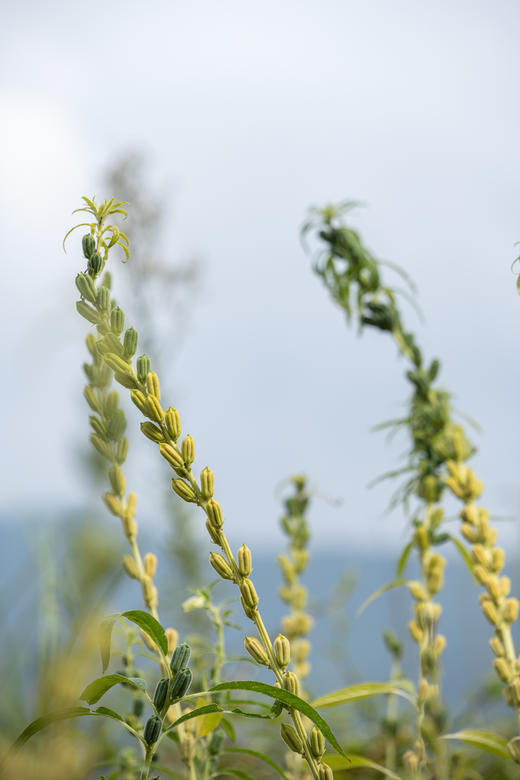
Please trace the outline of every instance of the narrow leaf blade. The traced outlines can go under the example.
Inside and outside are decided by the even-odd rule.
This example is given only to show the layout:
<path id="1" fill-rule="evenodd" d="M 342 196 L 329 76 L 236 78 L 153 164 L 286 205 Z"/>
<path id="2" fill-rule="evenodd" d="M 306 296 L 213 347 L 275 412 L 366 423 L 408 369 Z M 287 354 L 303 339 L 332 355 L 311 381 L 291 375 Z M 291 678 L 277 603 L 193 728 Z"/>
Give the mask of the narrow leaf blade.
<path id="1" fill-rule="evenodd" d="M 122 616 L 139 626 L 159 647 L 164 655 L 167 655 L 168 647 L 166 636 L 164 630 L 159 622 L 150 614 L 141 610 L 133 610 L 122 613 Z"/>
<path id="2" fill-rule="evenodd" d="M 141 678 L 132 678 L 117 674 L 110 674 L 96 679 L 89 684 L 82 692 L 79 698 L 85 701 L 89 704 L 94 704 L 110 689 L 115 685 L 124 683 L 129 684 L 146 692 L 146 682 Z"/>
<path id="3" fill-rule="evenodd" d="M 384 682 L 369 682 L 353 685 L 346 688 L 335 691 L 320 697 L 312 702 L 313 707 L 330 707 L 352 702 L 379 695 L 397 695 L 407 700 L 413 705 L 415 705 L 414 697 L 401 686 L 401 680 L 399 684 Z"/>
<path id="4" fill-rule="evenodd" d="M 512 760 L 507 750 L 507 740 L 503 737 L 487 730 L 475 729 L 466 729 L 457 732 L 444 735 L 440 738 L 450 740 L 460 740 L 472 746 L 501 757 L 507 760 Z"/>
<path id="5" fill-rule="evenodd" d="M 102 665 L 102 673 L 104 674 L 109 664 L 111 655 L 111 641 L 114 624 L 119 615 L 119 614 L 109 616 L 102 621 L 100 628 L 100 633 L 99 642 Z"/>
<path id="6" fill-rule="evenodd" d="M 362 767 L 376 771 L 384 775 L 392 780 L 402 780 L 399 776 L 390 770 L 379 764 L 363 757 L 358 755 L 349 754 L 350 762 L 342 757 L 335 754 L 326 754 L 324 757 L 325 762 L 334 770 L 348 771 Z"/>

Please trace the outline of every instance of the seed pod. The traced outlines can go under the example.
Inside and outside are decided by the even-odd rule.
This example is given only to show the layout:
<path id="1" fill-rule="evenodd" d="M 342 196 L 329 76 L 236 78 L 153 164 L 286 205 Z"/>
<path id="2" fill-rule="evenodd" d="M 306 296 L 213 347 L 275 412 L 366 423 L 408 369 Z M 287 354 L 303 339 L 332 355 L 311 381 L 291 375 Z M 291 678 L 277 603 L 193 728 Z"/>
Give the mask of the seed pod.
<path id="1" fill-rule="evenodd" d="M 101 270 L 103 265 L 103 260 L 101 255 L 95 250 L 88 259 L 88 271 L 91 276 L 97 276 Z"/>
<path id="2" fill-rule="evenodd" d="M 178 479 L 172 479 L 171 484 L 172 484 L 172 488 L 176 494 L 186 502 L 197 503 L 197 499 L 195 494 L 193 490 L 184 480 Z"/>
<path id="3" fill-rule="evenodd" d="M 144 730 L 143 736 L 146 743 L 150 745 L 154 744 L 158 739 L 161 733 L 162 727 L 162 723 L 161 719 L 156 716 L 151 716 L 147 721 L 145 725 Z"/>
<path id="4" fill-rule="evenodd" d="M 320 763 L 318 770 L 319 780 L 334 780 L 334 776 L 331 767 L 325 763 Z"/>
<path id="5" fill-rule="evenodd" d="M 444 650 L 446 646 L 447 642 L 446 638 L 443 634 L 439 634 L 435 637 L 434 644 L 434 650 L 437 655 L 440 655 Z"/>
<path id="6" fill-rule="evenodd" d="M 81 300 L 76 302 L 76 308 L 79 314 L 90 322 L 94 324 L 98 323 L 99 319 L 99 316 L 96 310 L 89 305 L 85 301 Z"/>
<path id="7" fill-rule="evenodd" d="M 162 422 L 164 417 L 164 413 L 160 404 L 159 400 L 153 395 L 149 394 L 146 400 L 146 416 L 158 423 Z"/>
<path id="8" fill-rule="evenodd" d="M 240 584 L 240 589 L 242 597 L 245 603 L 249 609 L 255 609 L 258 604 L 259 600 L 256 590 L 253 583 L 250 579 L 244 579 Z"/>
<path id="9" fill-rule="evenodd" d="M 504 609 L 504 620 L 510 624 L 516 621 L 518 617 L 520 604 L 517 598 L 510 598 L 505 602 Z"/>
<path id="10" fill-rule="evenodd" d="M 274 648 L 276 659 L 280 666 L 284 668 L 287 667 L 290 661 L 290 643 L 288 639 L 283 634 L 279 634 L 274 641 Z"/>
<path id="11" fill-rule="evenodd" d="M 120 466 L 116 465 L 109 468 L 109 479 L 113 490 L 116 495 L 124 495 L 126 486 L 126 481 L 124 475 Z"/>
<path id="12" fill-rule="evenodd" d="M 133 327 L 129 327 L 126 331 L 124 336 L 123 345 L 125 357 L 129 358 L 133 357 L 136 351 L 138 342 L 138 333 Z"/>
<path id="13" fill-rule="evenodd" d="M 490 601 L 486 601 L 482 603 L 482 610 L 485 616 L 489 621 L 492 625 L 496 626 L 500 623 L 500 619 L 497 611 L 495 606 Z"/>
<path id="14" fill-rule="evenodd" d="M 98 417 L 93 416 L 89 416 L 89 421 L 91 426 L 96 434 L 104 441 L 106 440 L 106 431 L 105 427 L 102 422 Z"/>
<path id="15" fill-rule="evenodd" d="M 504 576 L 499 579 L 499 588 L 500 596 L 506 598 L 509 594 L 511 590 L 511 581 L 509 577 Z"/>
<path id="16" fill-rule="evenodd" d="M 178 632 L 174 628 L 170 627 L 165 630 L 165 634 L 167 639 L 168 647 L 168 654 L 172 654 L 176 647 L 178 642 Z"/>
<path id="17" fill-rule="evenodd" d="M 146 387 L 148 393 L 154 395 L 160 401 L 160 385 L 158 377 L 156 373 L 152 371 L 149 371 L 146 377 Z"/>
<path id="18" fill-rule="evenodd" d="M 157 606 L 158 598 L 158 593 L 157 589 L 153 584 L 151 577 L 149 575 L 145 575 L 141 580 L 142 586 L 143 596 L 148 609 L 153 610 Z"/>
<path id="19" fill-rule="evenodd" d="M 500 572 L 504 568 L 505 560 L 505 551 L 501 548 L 494 548 L 491 553 L 491 566 L 492 570 L 496 573 Z"/>
<path id="20" fill-rule="evenodd" d="M 136 365 L 138 378 L 140 382 L 144 383 L 148 374 L 150 370 L 150 358 L 146 355 L 142 355 L 137 358 Z"/>
<path id="21" fill-rule="evenodd" d="M 172 673 L 175 673 L 185 668 L 188 664 L 191 652 L 190 646 L 186 643 L 182 643 L 176 647 L 172 655 L 170 666 Z"/>
<path id="22" fill-rule="evenodd" d="M 295 696 L 299 696 L 299 682 L 297 676 L 292 672 L 287 672 L 283 679 L 283 685 L 284 689 Z"/>
<path id="23" fill-rule="evenodd" d="M 82 247 L 85 258 L 89 259 L 95 250 L 96 248 L 96 240 L 92 234 L 88 233 L 82 237 Z"/>
<path id="24" fill-rule="evenodd" d="M 110 316 L 110 322 L 112 330 L 117 334 L 121 334 L 124 329 L 124 313 L 119 306 L 115 306 L 112 310 Z"/>
<path id="25" fill-rule="evenodd" d="M 140 579 L 138 569 L 134 559 L 129 555 L 125 555 L 122 560 L 122 566 L 125 572 L 132 578 L 138 580 Z"/>
<path id="26" fill-rule="evenodd" d="M 408 628 L 411 635 L 414 640 L 419 644 L 422 640 L 423 636 L 423 632 L 417 623 L 413 620 L 408 623 Z"/>
<path id="27" fill-rule="evenodd" d="M 169 407 L 165 413 L 165 424 L 169 434 L 175 442 L 180 435 L 181 431 L 181 426 L 180 417 L 176 409 Z"/>
<path id="28" fill-rule="evenodd" d="M 97 291 L 97 303 L 99 307 L 102 311 L 108 311 L 110 304 L 110 293 L 109 289 L 105 286 L 100 286 Z"/>
<path id="29" fill-rule="evenodd" d="M 175 701 L 182 698 L 187 692 L 191 684 L 193 675 L 191 669 L 187 668 L 183 668 L 176 673 L 171 684 L 170 695 L 170 701 Z"/>
<path id="30" fill-rule="evenodd" d="M 259 640 L 254 637 L 246 636 L 244 642 L 245 649 L 257 663 L 268 666 L 269 664 L 269 660 L 266 652 Z"/>
<path id="31" fill-rule="evenodd" d="M 233 578 L 233 574 L 232 570 L 227 562 L 224 557 L 220 554 L 211 552 L 209 558 L 211 565 L 214 569 L 223 579 L 232 580 Z"/>
<path id="32" fill-rule="evenodd" d="M 284 741 L 290 749 L 292 751 L 299 754 L 303 753 L 303 744 L 300 738 L 295 729 L 292 725 L 288 724 L 283 724 L 281 727 L 281 736 Z"/>
<path id="33" fill-rule="evenodd" d="M 195 458 L 195 452 L 194 441 L 191 435 L 187 435 L 183 440 L 181 446 L 181 451 L 184 461 L 187 465 L 191 465 Z"/>
<path id="34" fill-rule="evenodd" d="M 133 714 L 138 718 L 141 716 L 144 710 L 144 703 L 142 699 L 140 698 L 134 698 L 133 705 Z"/>
<path id="35" fill-rule="evenodd" d="M 92 303 L 95 303 L 97 294 L 96 286 L 94 280 L 88 274 L 80 273 L 75 278 L 76 286 L 82 297 Z"/>
<path id="36" fill-rule="evenodd" d="M 208 466 L 201 471 L 200 480 L 201 487 L 201 491 L 203 498 L 208 499 L 212 498 L 214 491 L 214 475 L 212 471 Z"/>
<path id="37" fill-rule="evenodd" d="M 219 503 L 215 499 L 211 499 L 207 502 L 206 509 L 207 514 L 210 524 L 216 529 L 220 529 L 223 525 L 223 520 L 222 511 Z"/>
<path id="38" fill-rule="evenodd" d="M 412 597 L 418 601 L 427 601 L 429 597 L 426 591 L 421 583 L 417 581 L 411 581 L 408 586 Z"/>
<path id="39" fill-rule="evenodd" d="M 171 444 L 162 443 L 159 448 L 161 454 L 168 462 L 173 469 L 179 474 L 184 474 L 185 472 L 184 462 L 177 449 L 170 445 Z"/>
<path id="40" fill-rule="evenodd" d="M 237 555 L 238 568 L 240 573 L 243 577 L 247 577 L 251 574 L 252 568 L 252 561 L 251 552 L 249 548 L 244 544 L 239 549 Z"/>
<path id="41" fill-rule="evenodd" d="M 209 520 L 206 520 L 206 528 L 210 537 L 212 542 L 215 544 L 220 544 L 220 541 L 218 529 L 215 529 L 211 524 Z"/>
<path id="42" fill-rule="evenodd" d="M 497 636 L 493 636 L 489 641 L 490 646 L 493 652 L 496 656 L 500 657 L 505 655 L 505 649 L 503 644 Z"/>
<path id="43" fill-rule="evenodd" d="M 157 557 L 152 553 L 146 553 L 144 560 L 144 569 L 146 574 L 151 577 L 155 576 L 157 565 Z"/>
<path id="44" fill-rule="evenodd" d="M 493 665 L 498 676 L 502 682 L 507 683 L 510 681 L 511 676 L 511 672 L 508 664 L 503 657 L 494 658 Z"/>
<path id="45" fill-rule="evenodd" d="M 164 442 L 164 437 L 161 429 L 150 421 L 145 422 L 140 424 L 140 427 L 143 434 L 152 441 L 159 444 Z"/>
<path id="46" fill-rule="evenodd" d="M 161 712 L 168 699 L 170 681 L 168 677 L 161 679 L 157 685 L 154 695 L 153 703 L 157 711 Z"/>
<path id="47" fill-rule="evenodd" d="M 139 390 L 133 390 L 131 393 L 131 400 L 143 414 L 146 414 L 147 409 L 146 402 L 146 398 L 143 393 Z"/>
<path id="48" fill-rule="evenodd" d="M 128 451 L 128 439 L 124 437 L 119 439 L 116 448 L 116 461 L 120 466 L 126 459 Z"/>
<path id="49" fill-rule="evenodd" d="M 115 372 L 119 373 L 123 375 L 133 375 L 133 370 L 130 364 L 125 360 L 121 357 L 114 353 L 106 353 L 103 357 L 106 364 Z"/>
<path id="50" fill-rule="evenodd" d="M 209 754 L 215 756 L 219 754 L 225 740 L 225 732 L 221 729 L 219 729 L 212 734 L 208 748 Z"/>
<path id="51" fill-rule="evenodd" d="M 309 737 L 309 745 L 312 755 L 316 758 L 320 759 L 323 754 L 325 750 L 325 739 L 321 731 L 315 726 L 311 730 Z"/>
<path id="52" fill-rule="evenodd" d="M 113 459 L 112 458 L 112 452 L 111 447 L 96 434 L 91 434 L 90 438 L 91 442 L 95 448 L 101 455 L 109 460 Z"/>

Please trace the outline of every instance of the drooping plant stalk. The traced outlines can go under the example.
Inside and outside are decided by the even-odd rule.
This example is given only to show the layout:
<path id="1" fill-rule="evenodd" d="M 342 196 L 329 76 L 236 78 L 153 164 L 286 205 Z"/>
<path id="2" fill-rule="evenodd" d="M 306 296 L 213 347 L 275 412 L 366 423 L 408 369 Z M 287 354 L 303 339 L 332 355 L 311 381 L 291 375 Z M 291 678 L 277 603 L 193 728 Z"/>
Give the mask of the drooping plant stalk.
<path id="1" fill-rule="evenodd" d="M 497 532 L 490 528 L 486 514 L 473 508 L 473 501 L 480 491 L 475 492 L 475 480 L 467 482 L 469 471 L 463 464 L 475 452 L 462 427 L 453 421 L 450 394 L 434 385 L 440 366 L 436 359 L 427 365 L 412 333 L 405 330 L 397 302 L 399 291 L 382 283 L 381 267 L 386 264 L 376 259 L 363 244 L 358 233 L 345 224 L 342 215 L 355 204 L 345 203 L 338 207 L 331 206 L 312 210 L 302 233 L 315 230 L 324 247 L 317 257 L 315 269 L 335 301 L 345 312 L 349 321 L 355 314 L 361 330 L 367 326 L 388 333 L 392 336 L 401 354 L 411 364 L 406 376 L 413 389 L 407 416 L 389 424 L 407 427 L 411 441 L 408 464 L 396 473 L 410 473 L 411 477 L 396 496 L 406 503 L 411 496 L 421 499 L 423 511 L 413 519 L 414 533 L 405 555 L 415 547 L 421 567 L 422 581 L 410 583 L 410 590 L 415 602 L 414 619 L 409 625 L 411 635 L 418 645 L 420 670 L 417 697 L 418 731 L 416 747 L 405 756 L 405 763 L 410 771 L 420 773 L 426 766 L 425 738 L 433 746 L 438 777 L 446 777 L 447 769 L 442 740 L 437 739 L 445 719 L 438 687 L 440 676 L 440 656 L 447 641 L 436 629 L 442 609 L 435 599 L 442 586 L 445 560 L 434 548 L 452 538 L 442 530 L 443 510 L 438 504 L 447 485 L 465 501 L 463 535 L 474 544 L 472 554 L 477 566 L 476 575 L 488 591 L 481 598 L 482 609 L 497 631 L 491 644 L 497 657 L 495 667 L 501 679 L 508 684 L 506 699 L 520 712 L 516 686 L 520 687 L 510 627 L 518 611 L 517 599 L 506 600 L 509 590 L 508 578 L 496 578 L 503 565 L 503 550 L 494 547 Z"/>
<path id="2" fill-rule="evenodd" d="M 111 303 L 109 290 L 102 284 L 99 288 L 96 283 L 106 263 L 110 248 L 124 241 L 116 227 L 105 225 L 107 214 L 122 212 L 121 205 L 106 201 L 98 207 L 94 201 L 86 199 L 85 210 L 94 216 L 95 222 L 89 225 L 92 235 L 96 234 L 96 247 L 85 251 L 89 264 L 87 273 L 78 274 L 76 283 L 82 297 L 77 306 L 78 312 L 95 326 L 101 339 L 114 334 L 119 344 L 112 349 L 100 350 L 104 363 L 113 371 L 116 381 L 131 391 L 132 401 L 147 420 L 141 424 L 142 433 L 158 446 L 160 453 L 170 465 L 176 475 L 172 480 L 172 489 L 183 501 L 198 505 L 205 514 L 207 530 L 211 540 L 222 552 L 210 554 L 210 563 L 221 578 L 233 581 L 239 588 L 244 615 L 254 623 L 259 637 L 246 637 L 245 646 L 255 660 L 266 665 L 273 671 L 278 685 L 293 694 L 299 695 L 299 679 L 295 673 L 287 670 L 290 659 L 290 645 L 286 637 L 279 636 L 272 643 L 258 607 L 259 598 L 250 576 L 252 568 L 251 551 L 243 544 L 235 557 L 223 529 L 224 521 L 222 509 L 214 497 L 214 474 L 207 466 L 201 472 L 199 481 L 194 475 L 192 465 L 195 459 L 195 446 L 193 438 L 188 435 L 180 441 L 181 423 L 178 411 L 171 407 L 163 409 L 158 375 L 150 369 L 150 359 L 144 355 L 137 358 L 135 368 L 120 339 L 124 325 L 124 314 L 120 308 Z M 332 780 L 332 769 L 321 760 L 325 748 L 323 737 L 313 738 L 315 729 L 308 735 L 299 711 L 287 705 L 292 724 L 282 724 L 282 737 L 291 750 L 304 756 L 315 780 Z M 117 322 L 117 328 L 112 327 L 112 318 Z"/>

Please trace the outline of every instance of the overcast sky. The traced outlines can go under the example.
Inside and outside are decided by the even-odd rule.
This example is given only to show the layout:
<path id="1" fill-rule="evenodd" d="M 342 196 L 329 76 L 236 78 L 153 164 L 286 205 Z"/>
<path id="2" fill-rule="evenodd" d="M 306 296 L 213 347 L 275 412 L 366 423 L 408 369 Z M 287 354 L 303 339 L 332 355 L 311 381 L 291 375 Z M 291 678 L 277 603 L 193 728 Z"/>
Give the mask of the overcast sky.
<path id="1" fill-rule="evenodd" d="M 429 355 L 442 358 L 442 382 L 455 393 L 457 406 L 478 420 L 484 432 L 474 436 L 480 451 L 473 464 L 486 483 L 485 503 L 496 513 L 517 519 L 520 503 L 519 472 L 520 305 L 510 267 L 520 235 L 519 62 L 520 6 L 513 0 L 398 1 L 172 2 L 62 2 L 18 0 L 3 7 L 0 37 L 0 248 L 4 284 L 0 320 L 8 369 L 2 384 L 3 432 L 1 508 L 4 518 L 45 506 L 45 513 L 81 505 L 86 488 L 71 449 L 87 437 L 86 412 L 80 401 L 86 325 L 74 311 L 74 276 L 82 264 L 76 241 L 65 256 L 59 245 L 82 195 L 111 196 L 100 187 L 105 167 L 130 149 L 143 150 L 148 156 L 151 180 L 170 195 L 166 205 L 171 219 L 163 250 L 175 261 L 195 252 L 205 260 L 202 283 L 168 378 L 171 404 L 179 406 L 186 430 L 195 436 L 199 466 L 213 466 L 218 492 L 234 541 L 278 545 L 276 484 L 294 471 L 306 471 L 319 494 L 343 501 L 338 508 L 317 497 L 312 514 L 315 540 L 323 546 L 377 549 L 401 546 L 405 521 L 399 512 L 383 517 L 393 486 L 365 490 L 368 481 L 395 464 L 406 442 L 390 447 L 369 427 L 396 414 L 408 391 L 392 340 L 375 333 L 358 338 L 328 298 L 299 243 L 298 232 L 308 206 L 346 198 L 364 200 L 369 206 L 351 217 L 375 253 L 405 266 L 418 284 L 425 325 L 409 310 L 406 319 Z M 128 464 L 139 490 L 142 517 L 154 508 L 154 499 L 139 476 L 136 451 Z M 515 523 L 503 531 L 516 540 Z"/>

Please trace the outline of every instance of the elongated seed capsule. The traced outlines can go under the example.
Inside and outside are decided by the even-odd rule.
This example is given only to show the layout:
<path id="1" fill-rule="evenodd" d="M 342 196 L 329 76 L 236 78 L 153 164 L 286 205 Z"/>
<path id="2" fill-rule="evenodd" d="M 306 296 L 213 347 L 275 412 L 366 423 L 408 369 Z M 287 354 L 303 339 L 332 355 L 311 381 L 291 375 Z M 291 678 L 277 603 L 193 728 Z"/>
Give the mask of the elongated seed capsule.
<path id="1" fill-rule="evenodd" d="M 172 479 L 171 484 L 172 484 L 172 488 L 177 495 L 185 501 L 188 502 L 196 503 L 197 499 L 195 494 L 192 488 L 184 481 L 180 479 Z"/>
<path id="2" fill-rule="evenodd" d="M 143 736 L 145 741 L 148 745 L 154 744 L 158 739 L 161 733 L 162 725 L 161 719 L 156 716 L 151 716 L 147 721 L 145 725 L 144 730 Z"/>
<path id="3" fill-rule="evenodd" d="M 247 577 L 251 574 L 252 568 L 252 561 L 251 552 L 249 548 L 244 544 L 239 549 L 237 554 L 237 558 L 238 568 L 240 573 L 243 577 Z"/>
<path id="4" fill-rule="evenodd" d="M 250 609 L 254 609 L 258 605 L 259 599 L 255 587 L 253 583 L 250 579 L 244 579 L 240 584 L 240 589 L 242 597 L 245 603 Z"/>
<path id="5" fill-rule="evenodd" d="M 144 383 L 148 374 L 150 370 L 150 358 L 146 355 L 142 355 L 137 358 L 136 365 L 137 375 L 140 382 Z"/>
<path id="6" fill-rule="evenodd" d="M 244 642 L 245 649 L 257 663 L 268 666 L 269 664 L 269 660 L 266 652 L 259 640 L 254 637 L 246 636 Z"/>
<path id="7" fill-rule="evenodd" d="M 76 308 L 79 314 L 90 322 L 94 324 L 98 323 L 99 317 L 97 311 L 84 301 L 81 300 L 76 302 Z"/>
<path id="8" fill-rule="evenodd" d="M 110 493 L 105 493 L 103 497 L 104 502 L 107 507 L 112 514 L 116 516 L 121 516 L 123 512 L 123 508 L 121 503 L 119 499 L 114 494 Z"/>
<path id="9" fill-rule="evenodd" d="M 489 621 L 492 625 L 496 626 L 500 623 L 500 619 L 496 608 L 490 601 L 486 601 L 482 603 L 482 610 L 485 616 Z"/>
<path id="10" fill-rule="evenodd" d="M 157 565 L 157 557 L 152 553 L 146 553 L 144 560 L 144 569 L 146 574 L 151 577 L 155 576 Z"/>
<path id="11" fill-rule="evenodd" d="M 169 444 L 161 444 L 159 449 L 161 454 L 168 462 L 173 469 L 179 474 L 185 474 L 185 469 L 184 462 L 181 455 L 174 447 Z"/>
<path id="12" fill-rule="evenodd" d="M 125 555 L 122 560 L 122 565 L 124 570 L 130 577 L 134 579 L 139 580 L 139 572 L 136 564 L 134 559 L 129 555 Z"/>
<path id="13" fill-rule="evenodd" d="M 253 621 L 255 620 L 257 613 L 256 607 L 252 608 L 247 604 L 242 594 L 240 598 L 243 611 L 247 618 Z"/>
<path id="14" fill-rule="evenodd" d="M 214 475 L 212 471 L 208 466 L 201 471 L 200 478 L 201 492 L 204 499 L 208 499 L 212 498 L 214 491 Z"/>
<path id="15" fill-rule="evenodd" d="M 492 561 L 491 566 L 494 572 L 497 573 L 501 571 L 504 567 L 505 561 L 505 551 L 501 548 L 494 548 L 491 553 L 491 557 Z"/>
<path id="16" fill-rule="evenodd" d="M 175 675 L 171 684 L 170 693 L 170 701 L 174 701 L 183 697 L 187 692 L 191 684 L 193 675 L 191 669 L 185 668 L 178 671 Z"/>
<path id="17" fill-rule="evenodd" d="M 517 598 L 510 598 L 505 602 L 504 611 L 504 620 L 510 624 L 516 621 L 518 617 L 520 604 Z"/>
<path id="18" fill-rule="evenodd" d="M 334 780 L 333 772 L 330 766 L 325 763 L 321 763 L 318 768 L 319 780 Z"/>
<path id="19" fill-rule="evenodd" d="M 169 434 L 175 442 L 180 435 L 181 431 L 181 426 L 180 417 L 177 410 L 173 407 L 169 407 L 165 413 L 165 424 Z"/>
<path id="20" fill-rule="evenodd" d="M 160 401 L 160 385 L 158 376 L 154 371 L 149 371 L 146 377 L 146 388 L 148 393 L 154 395 Z"/>
<path id="21" fill-rule="evenodd" d="M 281 736 L 284 741 L 291 750 L 296 753 L 301 754 L 303 751 L 303 744 L 301 739 L 297 733 L 294 727 L 290 724 L 282 724 L 281 729 Z"/>
<path id="22" fill-rule="evenodd" d="M 113 490 L 115 494 L 120 496 L 125 493 L 126 485 L 126 480 L 122 470 L 117 464 L 109 469 L 109 479 Z"/>
<path id="23" fill-rule="evenodd" d="M 195 458 L 195 449 L 193 437 L 191 435 L 187 435 L 183 440 L 181 446 L 181 451 L 184 461 L 187 465 L 191 465 Z"/>
<path id="24" fill-rule="evenodd" d="M 127 373 L 121 373 L 115 370 L 114 375 L 114 379 L 120 384 L 126 388 L 130 390 L 134 390 L 138 384 L 137 379 L 134 374 L 130 371 Z"/>
<path id="25" fill-rule="evenodd" d="M 98 352 L 104 355 L 109 353 L 113 353 L 121 357 L 123 356 L 123 348 L 118 337 L 114 333 L 108 332 L 98 341 L 97 346 Z"/>
<path id="26" fill-rule="evenodd" d="M 211 499 L 207 502 L 206 509 L 207 514 L 210 524 L 216 529 L 220 529 L 223 525 L 223 517 L 221 508 L 219 503 L 215 499 Z"/>
<path id="27" fill-rule="evenodd" d="M 124 337 L 123 345 L 125 357 L 129 358 L 133 357 L 137 349 L 138 341 L 138 333 L 132 326 L 126 330 Z"/>
<path id="28" fill-rule="evenodd" d="M 429 597 L 428 594 L 421 583 L 417 581 L 411 581 L 408 586 L 411 594 L 413 598 L 419 601 L 427 601 Z"/>
<path id="29" fill-rule="evenodd" d="M 505 649 L 503 644 L 497 636 L 493 636 L 489 641 L 492 650 L 495 655 L 500 657 L 505 655 Z"/>
<path id="30" fill-rule="evenodd" d="M 91 303 L 96 303 L 97 291 L 94 280 L 87 274 L 81 273 L 77 275 L 75 280 L 76 286 L 82 297 Z"/>
<path id="31" fill-rule="evenodd" d="M 110 321 L 112 330 L 119 335 L 124 329 L 124 314 L 120 307 L 116 306 L 111 310 Z"/>
<path id="32" fill-rule="evenodd" d="M 156 443 L 160 443 L 164 442 L 164 437 L 162 432 L 160 428 L 150 421 L 145 422 L 140 424 L 140 427 L 143 434 L 152 441 Z"/>
<path id="33" fill-rule="evenodd" d="M 423 632 L 417 623 L 413 620 L 408 623 L 408 628 L 411 635 L 414 640 L 418 643 L 422 641 L 423 636 Z"/>
<path id="34" fill-rule="evenodd" d="M 169 688 L 170 682 L 169 678 L 162 678 L 157 685 L 154 695 L 153 703 L 157 711 L 161 711 L 166 703 L 168 699 Z"/>
<path id="35" fill-rule="evenodd" d="M 509 666 L 504 658 L 500 657 L 493 660 L 493 665 L 498 676 L 502 682 L 507 683 L 510 681 L 511 676 L 511 672 Z"/>
<path id="36" fill-rule="evenodd" d="M 139 390 L 133 390 L 130 395 L 132 401 L 143 414 L 146 414 L 147 408 L 145 395 Z"/>
<path id="37" fill-rule="evenodd" d="M 315 726 L 311 730 L 309 737 L 309 745 L 311 752 L 314 757 L 319 759 L 323 754 L 325 750 L 325 739 L 321 731 Z"/>
<path id="38" fill-rule="evenodd" d="M 520 764 L 520 740 L 517 736 L 508 742 L 506 747 L 508 752 L 515 763 Z M 520 292 L 520 283 L 519 281 L 518 286 L 519 294 Z"/>
<path id="39" fill-rule="evenodd" d="M 107 396 L 105 402 L 104 409 L 105 407 L 105 414 L 108 416 L 112 416 L 118 409 L 119 397 L 117 392 L 111 391 Z"/>
<path id="40" fill-rule="evenodd" d="M 101 256 L 98 252 L 93 252 L 88 261 L 88 272 L 94 277 L 98 275 L 101 270 L 103 264 L 103 260 Z"/>
<path id="41" fill-rule="evenodd" d="M 167 639 L 168 647 L 168 654 L 172 654 L 176 647 L 178 642 L 178 632 L 174 628 L 170 627 L 165 630 L 165 634 Z"/>
<path id="42" fill-rule="evenodd" d="M 220 554 L 211 552 L 209 557 L 210 563 L 213 568 L 223 579 L 232 580 L 233 578 L 233 574 L 232 570 L 227 562 L 224 557 Z"/>
<path id="43" fill-rule="evenodd" d="M 444 650 L 446 646 L 447 642 L 446 638 L 443 634 L 439 634 L 435 637 L 434 644 L 434 650 L 437 655 L 440 655 Z"/>
<path id="44" fill-rule="evenodd" d="M 284 668 L 287 667 L 290 662 L 290 643 L 288 639 L 283 634 L 279 634 L 274 641 L 274 649 L 276 658 L 280 666 Z"/>
<path id="45" fill-rule="evenodd" d="M 97 291 L 97 302 L 98 306 L 102 311 L 107 312 L 109 308 L 110 304 L 110 293 L 109 289 L 105 286 L 100 286 Z"/>
<path id="46" fill-rule="evenodd" d="M 115 372 L 125 375 L 133 375 L 133 370 L 130 364 L 125 360 L 121 357 L 114 353 L 106 353 L 103 357 L 106 364 Z"/>
<path id="47" fill-rule="evenodd" d="M 509 596 L 511 589 L 511 581 L 509 577 L 504 576 L 499 579 L 499 586 L 500 596 L 505 597 Z"/>
<path id="48" fill-rule="evenodd" d="M 299 682 L 297 676 L 292 672 L 287 672 L 283 679 L 283 688 L 294 695 L 299 696 Z"/>
<path id="49" fill-rule="evenodd" d="M 92 234 L 88 233 L 82 237 L 82 247 L 85 258 L 89 259 L 95 250 L 96 248 L 96 240 Z"/>
<path id="50" fill-rule="evenodd" d="M 145 415 L 156 422 L 162 422 L 164 417 L 164 412 L 162 408 L 158 399 L 153 395 L 150 394 L 147 396 L 146 409 Z"/>
<path id="51" fill-rule="evenodd" d="M 175 648 L 170 663 L 171 670 L 174 674 L 187 666 L 190 657 L 191 651 L 190 645 L 186 643 L 182 643 Z"/>
<path id="52" fill-rule="evenodd" d="M 102 422 L 99 418 L 94 416 L 90 416 L 89 419 L 90 424 L 96 433 L 100 438 L 105 439 L 106 437 L 106 431 L 105 427 Z"/>
<path id="53" fill-rule="evenodd" d="M 218 529 L 213 527 L 208 519 L 205 524 L 207 530 L 212 542 L 215 544 L 220 544 L 220 541 Z"/>
<path id="54" fill-rule="evenodd" d="M 126 459 L 128 451 L 128 440 L 125 436 L 119 439 L 119 440 L 116 446 L 116 461 L 120 466 Z"/>

